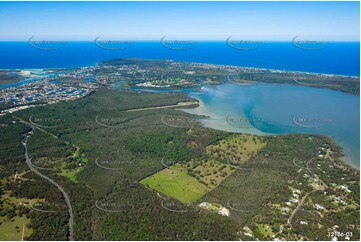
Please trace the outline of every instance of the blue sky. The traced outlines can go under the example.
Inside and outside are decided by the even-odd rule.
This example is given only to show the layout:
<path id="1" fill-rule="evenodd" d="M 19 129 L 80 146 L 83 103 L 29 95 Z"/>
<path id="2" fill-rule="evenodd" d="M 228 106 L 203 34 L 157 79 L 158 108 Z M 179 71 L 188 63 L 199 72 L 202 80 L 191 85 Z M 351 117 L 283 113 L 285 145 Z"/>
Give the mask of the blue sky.
<path id="1" fill-rule="evenodd" d="M 55 36 L 66 39 L 93 39 L 97 36 L 122 36 L 133 39 L 158 39 L 163 36 L 182 36 L 188 39 L 223 39 L 227 36 L 260 36 L 267 39 L 281 39 L 285 37 L 298 35 L 317 36 L 329 36 L 327 39 L 354 40 L 359 38 L 360 19 L 359 2 L 0 2 L 0 40 L 25 40 L 32 36 Z"/>

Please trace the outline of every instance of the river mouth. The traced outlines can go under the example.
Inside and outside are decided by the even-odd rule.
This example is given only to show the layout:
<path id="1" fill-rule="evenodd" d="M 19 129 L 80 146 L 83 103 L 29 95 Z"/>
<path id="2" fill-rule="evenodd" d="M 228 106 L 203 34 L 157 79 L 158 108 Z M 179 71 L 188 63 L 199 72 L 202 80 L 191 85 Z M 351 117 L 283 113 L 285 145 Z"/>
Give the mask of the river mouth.
<path id="1" fill-rule="evenodd" d="M 359 149 L 360 145 L 360 101 L 359 97 L 337 91 L 317 88 L 282 84 L 257 84 L 247 85 L 223 84 L 216 86 L 206 86 L 202 87 L 201 92 L 191 92 L 189 96 L 198 100 L 201 105 L 197 108 L 181 110 L 191 114 L 205 115 L 210 118 L 198 120 L 206 127 L 223 131 L 261 135 L 302 134 L 309 134 L 324 135 L 333 138 L 338 145 L 342 147 L 344 155 L 343 160 L 348 164 L 359 169 L 360 151 Z"/>

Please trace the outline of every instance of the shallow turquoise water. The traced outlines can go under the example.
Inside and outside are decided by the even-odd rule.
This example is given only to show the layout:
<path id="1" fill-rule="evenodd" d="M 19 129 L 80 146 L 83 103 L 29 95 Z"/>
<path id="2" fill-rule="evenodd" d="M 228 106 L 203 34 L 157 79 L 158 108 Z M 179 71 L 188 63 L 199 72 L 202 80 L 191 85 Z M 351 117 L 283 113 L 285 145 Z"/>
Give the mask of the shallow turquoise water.
<path id="1" fill-rule="evenodd" d="M 359 168 L 360 152 L 360 130 L 359 126 L 360 122 L 360 97 L 336 91 L 302 86 L 286 85 L 260 84 L 245 85 L 225 84 L 219 86 L 203 87 L 201 92 L 195 93 L 191 93 L 190 96 L 200 100 L 200 107 L 190 110 L 185 108 L 185 111 L 191 113 L 210 116 L 210 118 L 200 120 L 206 127 L 233 132 L 242 132 L 261 135 L 272 134 L 286 134 L 291 133 L 320 134 L 330 136 L 342 147 L 345 155 L 345 161 L 355 167 Z"/>

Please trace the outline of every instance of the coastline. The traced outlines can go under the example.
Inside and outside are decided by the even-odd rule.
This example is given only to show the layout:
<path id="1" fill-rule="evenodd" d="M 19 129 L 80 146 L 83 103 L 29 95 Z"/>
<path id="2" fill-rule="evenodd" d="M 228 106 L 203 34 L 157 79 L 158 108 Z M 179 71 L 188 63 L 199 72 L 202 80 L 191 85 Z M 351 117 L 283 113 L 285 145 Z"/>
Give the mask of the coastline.
<path id="1" fill-rule="evenodd" d="M 207 63 L 197 62 L 178 61 L 167 59 L 156 59 L 134 58 L 120 58 L 123 59 L 133 59 L 151 61 L 165 61 L 178 62 L 186 64 L 207 65 L 214 66 L 218 66 L 226 68 L 238 68 L 251 70 L 262 71 L 276 72 L 282 74 L 299 74 L 306 75 L 325 76 L 332 77 L 349 78 L 360 79 L 360 76 L 348 75 L 333 74 L 327 73 L 321 73 L 304 71 L 290 70 L 281 69 L 263 68 L 253 67 L 249 66 L 245 66 L 227 65 Z M 8 69 L 4 69 L 0 68 L 0 71 L 11 72 L 16 71 L 21 73 L 18 75 L 24 78 L 23 80 L 6 84 L 0 85 L 0 89 L 5 89 L 13 86 L 13 85 L 17 86 L 21 86 L 23 81 L 25 85 L 26 84 L 31 81 L 26 78 L 31 76 L 31 71 L 45 71 L 56 70 L 77 69 L 95 67 L 105 62 L 110 61 L 115 59 L 107 59 L 109 60 L 104 60 L 92 65 L 83 66 L 77 67 L 70 67 L 66 68 L 62 67 L 50 68 L 24 68 Z M 149 89 L 160 90 L 156 88 L 151 88 L 141 87 L 143 89 Z M 179 88 L 179 90 L 183 90 L 185 88 Z M 25 75 L 22 73 L 28 73 Z M 301 86 L 302 84 L 297 83 Z M 261 81 L 257 83 L 262 83 Z"/>
<path id="2" fill-rule="evenodd" d="M 220 64 L 216 64 L 204 62 L 177 61 L 176 60 L 166 59 L 157 59 L 139 58 L 131 57 L 129 58 L 121 58 L 124 59 L 136 59 L 150 61 L 166 61 L 179 62 L 189 64 L 212 65 L 214 65 L 224 67 L 242 68 L 247 69 L 256 70 L 273 71 L 282 73 L 297 74 L 317 75 L 337 77 L 341 77 L 360 78 L 360 76 L 350 75 L 345 74 L 325 73 L 317 72 L 313 72 L 298 70 L 277 69 L 271 68 L 265 68 L 249 66 L 228 65 Z M 114 60 L 114 58 L 112 59 L 103 60 L 91 65 L 87 65 L 68 67 L 61 67 L 39 68 L 0 68 L 0 71 L 27 71 L 36 70 L 40 71 L 40 70 L 44 71 L 51 70 L 61 70 L 68 69 L 81 68 L 94 67 L 102 63 L 102 62 Z"/>
<path id="3" fill-rule="evenodd" d="M 304 128 L 298 129 L 287 129 L 287 123 L 281 123 L 277 125 L 286 125 L 284 130 L 280 132 L 267 132 L 256 127 L 251 122 L 247 121 L 247 126 L 250 125 L 253 127 L 244 127 L 236 126 L 240 123 L 235 123 L 235 126 L 230 123 L 226 120 L 227 114 L 232 114 L 237 113 L 236 117 L 242 117 L 248 120 L 257 122 L 257 120 L 248 114 L 244 113 L 237 109 L 232 112 L 214 111 L 215 110 L 220 110 L 206 97 L 202 96 L 203 90 L 202 93 L 189 93 L 188 96 L 199 101 L 199 106 L 191 109 L 180 109 L 180 110 L 189 114 L 206 116 L 206 118 L 199 121 L 204 127 L 234 133 L 244 133 L 262 136 L 277 135 L 302 134 L 319 135 L 329 137 L 342 151 L 342 156 L 339 158 L 342 160 L 348 165 L 358 170 L 360 169 L 360 164 L 358 158 L 354 157 L 360 155 L 359 148 L 357 152 L 359 155 L 355 155 L 356 148 L 350 145 L 350 140 L 345 140 L 344 135 L 337 136 L 332 132 L 328 131 L 320 132 L 301 130 Z M 275 84 L 264 84 L 272 87 Z M 354 95 L 341 92 L 340 93 L 353 96 Z M 218 102 L 224 102 L 223 100 L 218 98 Z M 202 99 L 206 100 L 207 105 Z M 281 84 L 285 86 L 290 84 Z M 330 126 L 329 130 L 333 130 Z M 239 125 L 244 125 L 244 122 Z M 234 83 L 229 85 L 235 85 Z M 333 89 L 328 91 L 334 91 Z M 218 89 L 213 87 L 213 89 Z"/>

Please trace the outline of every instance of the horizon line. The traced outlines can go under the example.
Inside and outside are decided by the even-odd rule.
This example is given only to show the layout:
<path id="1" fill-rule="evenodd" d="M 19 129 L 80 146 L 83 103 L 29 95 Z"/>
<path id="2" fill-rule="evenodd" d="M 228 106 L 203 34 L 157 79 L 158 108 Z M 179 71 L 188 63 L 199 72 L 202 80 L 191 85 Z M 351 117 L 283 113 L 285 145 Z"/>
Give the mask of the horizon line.
<path id="1" fill-rule="evenodd" d="M 72 36 L 60 35 L 20 35 L 16 36 L 12 35 L 4 36 L 0 36 L 0 41 L 5 41 L 30 42 L 31 40 L 36 41 L 69 41 L 73 42 L 78 41 L 233 41 L 265 41 L 269 42 L 274 41 L 295 41 L 296 39 L 302 41 L 329 41 L 336 42 L 334 41 L 360 42 L 360 35 L 309 35 L 305 34 L 285 35 L 242 35 L 235 33 L 236 34 L 212 35 L 169 35 L 165 34 L 161 35 L 116 35 L 118 34 L 110 35 L 105 34 Z"/>

